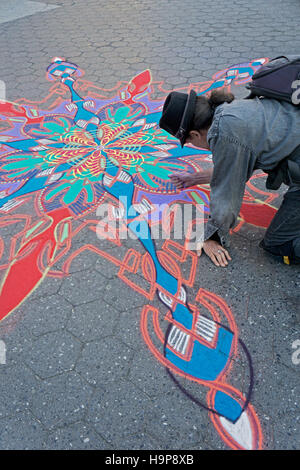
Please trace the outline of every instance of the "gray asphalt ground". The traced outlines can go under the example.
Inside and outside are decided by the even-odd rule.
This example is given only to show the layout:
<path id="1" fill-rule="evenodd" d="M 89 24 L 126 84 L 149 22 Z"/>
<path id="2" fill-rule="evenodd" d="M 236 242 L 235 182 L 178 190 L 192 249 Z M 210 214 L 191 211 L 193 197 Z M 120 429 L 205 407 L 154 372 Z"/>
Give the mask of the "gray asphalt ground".
<path id="1" fill-rule="evenodd" d="M 176 388 L 163 367 L 153 357 L 142 339 L 139 327 L 139 315 L 146 300 L 118 280 L 116 268 L 90 254 L 83 254 L 74 265 L 71 276 L 61 279 L 47 278 L 28 300 L 0 325 L 0 337 L 6 344 L 6 364 L 0 364 L 0 449 L 228 449 L 210 422 L 207 411 L 198 407 Z M 166 90 L 209 79 L 214 73 L 229 65 L 256 58 L 300 53 L 300 5 L 298 0 L 226 0 L 151 0 L 49 0 L 45 2 L 0 0 L 0 79 L 6 82 L 6 99 L 14 101 L 21 97 L 38 101 L 48 94 L 49 84 L 45 79 L 45 70 L 53 56 L 67 57 L 85 70 L 87 79 L 103 88 L 114 87 L 119 80 L 128 81 L 140 71 L 149 68 L 155 81 L 164 81 Z M 255 376 L 251 401 L 261 422 L 265 449 L 299 449 L 300 435 L 299 376 L 300 364 L 292 360 L 293 343 L 300 338 L 300 272 L 298 267 L 285 265 L 263 253 L 257 246 L 264 230 L 249 226 L 233 236 L 231 253 L 233 260 L 226 269 L 215 268 L 205 256 L 198 262 L 196 282 L 191 297 L 200 286 L 224 298 L 233 312 L 242 339 L 251 354 Z M 247 367 L 241 363 L 230 381 L 241 391 L 247 382 Z M 17 231 L 15 226 L 0 233 L 7 241 Z M 141 251 L 139 242 L 131 241 L 132 246 Z"/>

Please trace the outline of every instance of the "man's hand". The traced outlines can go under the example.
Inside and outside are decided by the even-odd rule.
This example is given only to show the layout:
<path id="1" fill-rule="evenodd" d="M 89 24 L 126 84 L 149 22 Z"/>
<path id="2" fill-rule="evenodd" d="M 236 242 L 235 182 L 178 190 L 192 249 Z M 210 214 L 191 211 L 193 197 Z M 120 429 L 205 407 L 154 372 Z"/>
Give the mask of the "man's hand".
<path id="1" fill-rule="evenodd" d="M 170 177 L 171 182 L 180 190 L 200 184 L 209 184 L 211 180 L 213 172 L 212 168 L 205 170 L 200 171 L 202 172 L 192 173 L 173 173 Z"/>
<path id="2" fill-rule="evenodd" d="M 220 267 L 226 267 L 228 264 L 228 260 L 232 260 L 227 250 L 220 245 L 217 241 L 211 240 L 207 240 L 197 249 L 197 253 L 200 257 L 202 253 L 202 248 L 204 251 L 209 257 L 216 266 Z"/>

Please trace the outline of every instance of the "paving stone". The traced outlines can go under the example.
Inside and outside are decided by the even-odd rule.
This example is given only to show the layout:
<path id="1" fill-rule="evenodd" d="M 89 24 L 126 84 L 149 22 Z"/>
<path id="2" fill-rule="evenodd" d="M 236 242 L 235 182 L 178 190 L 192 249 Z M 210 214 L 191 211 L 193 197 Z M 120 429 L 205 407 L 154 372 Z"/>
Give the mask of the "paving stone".
<path id="1" fill-rule="evenodd" d="M 66 329 L 83 342 L 89 342 L 107 336 L 112 335 L 118 322 L 119 312 L 109 305 L 100 300 L 99 302 L 98 300 L 74 308 L 73 312 L 66 326 Z"/>
<path id="2" fill-rule="evenodd" d="M 61 428 L 68 425 L 82 420 L 86 413 L 88 404 L 93 392 L 92 388 L 76 373 L 72 372 L 70 373 L 65 373 L 47 380 L 42 381 L 39 387 L 35 392 L 32 398 L 32 412 L 37 419 L 41 422 L 45 428 L 52 430 L 55 428 Z"/>
<path id="3" fill-rule="evenodd" d="M 69 333 L 64 331 L 63 333 L 58 332 L 48 333 L 39 337 L 24 353 L 24 361 L 40 378 L 46 378 L 54 376 L 73 369 L 80 353 L 81 346 L 78 340 Z"/>
<path id="4" fill-rule="evenodd" d="M 159 401 L 155 401 L 155 405 L 152 407 L 151 412 L 147 419 L 146 426 L 146 431 L 153 435 L 163 448 L 168 449 L 184 449 L 189 448 L 199 442 L 203 442 L 205 434 L 204 428 L 199 423 L 199 419 L 202 423 L 202 415 L 205 411 L 195 405 L 196 404 L 185 406 L 190 400 L 179 391 L 175 391 L 160 397 Z"/>
<path id="5" fill-rule="evenodd" d="M 145 344 L 142 338 L 141 330 L 140 325 L 140 318 L 141 312 L 138 311 L 140 310 L 135 308 L 133 309 L 129 309 L 123 312 L 119 313 L 118 320 L 116 324 L 115 330 L 115 334 L 122 342 L 126 343 L 129 347 L 138 351 L 145 348 Z"/>
<path id="6" fill-rule="evenodd" d="M 23 316 L 22 325 L 30 331 L 34 336 L 38 336 L 59 330 L 65 326 L 66 322 L 72 311 L 72 305 L 69 303 L 62 297 L 58 295 L 51 295 L 38 298 L 37 300 L 29 300 L 21 307 Z"/>
<path id="7" fill-rule="evenodd" d="M 83 303 L 90 302 L 103 297 L 104 289 L 107 284 L 107 280 L 100 274 L 97 271 L 90 269 L 82 271 L 76 272 L 69 276 L 63 280 L 62 285 L 60 289 L 60 293 L 64 298 L 75 306 Z"/>
<path id="8" fill-rule="evenodd" d="M 142 307 L 145 303 L 145 296 L 134 290 L 126 288 L 123 283 L 119 278 L 114 280 L 109 280 L 106 284 L 103 296 L 104 301 L 111 305 L 120 311 L 125 311 L 133 307 Z"/>
<path id="9" fill-rule="evenodd" d="M 0 425 L 2 430 L 0 438 L 0 448 L 3 450 L 41 450 L 43 441 L 45 439 L 46 433 L 43 427 L 32 415 L 28 410 L 27 412 L 18 413 L 12 416 L 7 417 L 0 420 Z"/>
<path id="10" fill-rule="evenodd" d="M 49 277 L 45 277 L 40 284 L 37 285 L 33 290 L 28 297 L 32 300 L 35 300 L 42 297 L 47 296 L 58 293 L 62 284 L 63 280 L 60 278 Z"/>
<path id="11" fill-rule="evenodd" d="M 13 367 L 9 367 L 2 364 L 0 367 L 0 377 L 1 375 L 0 388 L 1 399 L 0 408 L 0 418 L 11 416 L 22 411 L 30 409 L 32 402 L 32 396 L 38 388 L 40 382 L 30 370 L 22 364 Z"/>
<path id="12" fill-rule="evenodd" d="M 121 378 L 125 378 L 128 374 L 129 368 L 133 353 L 130 348 L 115 337 L 107 337 L 103 339 L 91 342 L 86 344 L 76 366 L 76 371 L 92 385 L 101 386 L 108 382 Z"/>
<path id="13" fill-rule="evenodd" d="M 100 435 L 116 448 L 124 448 L 124 441 L 131 442 L 134 446 L 134 436 L 140 435 L 145 427 L 148 413 L 151 413 L 152 405 L 149 399 L 141 392 L 128 382 L 115 381 L 100 391 L 96 391 L 90 403 L 88 418 Z"/>
<path id="14" fill-rule="evenodd" d="M 43 447 L 49 450 L 106 450 L 110 448 L 109 444 L 98 435 L 95 431 L 85 424 L 80 422 L 60 428 L 52 432 L 49 436 Z"/>

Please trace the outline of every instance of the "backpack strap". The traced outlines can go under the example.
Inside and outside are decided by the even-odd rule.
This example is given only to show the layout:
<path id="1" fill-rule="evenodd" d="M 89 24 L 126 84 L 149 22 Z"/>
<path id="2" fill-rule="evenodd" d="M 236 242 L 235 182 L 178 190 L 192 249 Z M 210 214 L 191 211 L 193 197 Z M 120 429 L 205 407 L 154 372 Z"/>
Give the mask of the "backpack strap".
<path id="1" fill-rule="evenodd" d="M 300 163 L 296 162 L 297 157 L 299 157 L 299 162 L 300 160 L 300 144 L 287 158 L 288 174 L 290 179 L 292 183 L 300 186 Z"/>
<path id="2" fill-rule="evenodd" d="M 288 57 L 284 56 L 278 56 L 276 57 L 271 59 L 269 62 L 271 62 L 278 59 L 283 58 L 289 60 Z"/>
<path id="3" fill-rule="evenodd" d="M 298 145 L 294 150 L 287 158 L 289 160 L 296 160 L 297 156 L 300 156 L 300 145 Z"/>
<path id="4" fill-rule="evenodd" d="M 280 187 L 282 183 L 288 185 L 295 184 L 300 186 L 300 164 L 294 160 L 300 155 L 300 144 L 292 153 L 285 158 L 272 170 L 267 171 L 268 175 L 266 182 L 267 189 L 276 190 Z"/>
<path id="5" fill-rule="evenodd" d="M 250 93 L 245 97 L 242 99 L 252 99 L 256 96 L 258 95 L 255 95 L 251 90 Z"/>

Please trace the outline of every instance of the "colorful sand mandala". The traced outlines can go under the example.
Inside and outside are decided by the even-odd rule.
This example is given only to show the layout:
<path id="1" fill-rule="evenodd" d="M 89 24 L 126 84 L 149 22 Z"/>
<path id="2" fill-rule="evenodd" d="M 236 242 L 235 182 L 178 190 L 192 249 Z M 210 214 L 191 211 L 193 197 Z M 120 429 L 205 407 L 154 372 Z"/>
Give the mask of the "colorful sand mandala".
<path id="1" fill-rule="evenodd" d="M 173 172 L 196 172 L 212 160 L 208 151 L 186 146 L 181 150 L 177 140 L 159 128 L 158 123 L 166 94 L 162 83 L 153 81 L 149 70 L 145 70 L 127 83 L 120 82 L 112 90 L 101 88 L 85 80 L 83 71 L 74 64 L 56 57 L 47 69 L 47 78 L 52 84 L 48 96 L 38 103 L 20 99 L 18 104 L 0 101 L 0 228 L 22 223 L 24 228 L 7 241 L 0 239 L 1 258 L 8 252 L 8 259 L 0 266 L 3 274 L 0 299 L 0 320 L 4 319 L 25 301 L 46 277 L 63 278 L 68 276 L 72 261 L 86 249 L 114 264 L 125 288 L 131 288 L 145 298 L 145 304 L 141 313 L 141 333 L 150 351 L 167 370 L 173 382 L 195 403 L 208 410 L 212 422 L 223 441 L 232 449 L 262 449 L 262 428 L 250 402 L 253 382 L 253 373 L 250 354 L 240 338 L 233 314 L 223 299 L 197 285 L 196 270 L 198 259 L 195 252 L 188 248 L 187 239 L 177 240 L 166 238 L 158 250 L 152 235 L 155 226 L 164 229 L 163 212 L 156 210 L 160 203 L 172 208 L 177 204 L 194 206 L 196 213 L 189 230 L 200 220 L 207 219 L 209 212 L 209 186 L 205 185 L 178 191 L 169 178 Z M 264 176 L 258 173 L 248 182 L 236 231 L 246 223 L 261 227 L 268 226 L 276 210 L 271 204 L 278 195 L 260 190 L 255 183 Z M 186 92 L 192 87 L 200 95 L 217 88 L 244 85 L 267 59 L 262 58 L 251 62 L 232 66 L 215 74 L 209 82 L 197 83 L 180 90 Z M 229 383 L 229 373 L 234 375 L 234 360 L 241 354 L 248 365 L 249 379 L 247 391 L 243 393 Z M 137 238 L 135 248 L 128 248 L 122 260 L 103 247 L 97 236 L 114 246 L 121 246 L 124 232 L 131 232 Z M 96 244 L 82 244 L 79 249 L 74 243 L 84 230 L 93 230 Z M 105 221 L 97 217 L 98 210 L 107 203 L 112 209 Z M 197 296 L 188 302 L 187 293 L 190 287 L 197 287 Z M 160 300 L 161 310 L 149 304 L 157 294 Z M 23 212 L 29 203 L 32 210 L 29 214 Z M 194 384 L 192 392 L 188 383 Z M 116 230 L 116 218 L 120 224 Z"/>

